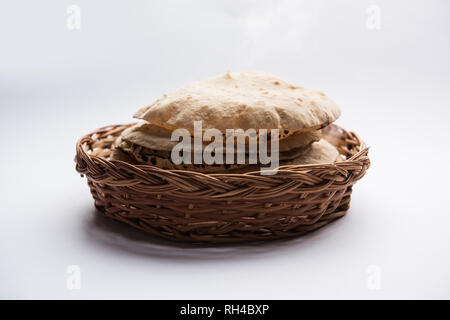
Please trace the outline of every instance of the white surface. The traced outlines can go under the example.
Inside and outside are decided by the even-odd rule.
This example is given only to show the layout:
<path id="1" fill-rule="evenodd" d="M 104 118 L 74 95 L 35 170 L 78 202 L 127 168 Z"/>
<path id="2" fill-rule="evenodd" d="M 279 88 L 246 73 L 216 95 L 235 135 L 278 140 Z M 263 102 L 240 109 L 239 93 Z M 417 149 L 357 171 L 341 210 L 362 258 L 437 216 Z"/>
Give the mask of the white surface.
<path id="1" fill-rule="evenodd" d="M 0 13 L 0 105 L 2 146 L 0 191 L 2 196 L 0 232 L 0 298 L 234 298 L 296 299 L 306 298 L 450 298 L 450 210 L 448 204 L 449 159 L 450 25 L 450 4 L 446 1 L 324 1 L 307 3 L 302 1 L 152 1 L 144 2 L 78 1 L 12 1 L 2 3 Z M 144 234 L 96 215 L 86 182 L 74 171 L 75 142 L 81 135 L 103 125 L 129 122 L 135 110 L 185 82 L 227 71 L 247 69 L 263 70 L 280 75 L 297 84 L 323 90 L 339 104 L 344 112 L 338 124 L 359 133 L 371 147 L 372 166 L 364 179 L 355 186 L 351 208 L 347 216 L 317 232 L 287 242 L 221 247 L 182 246 L 151 239 Z M 73 3 L 81 8 L 81 30 L 69 31 L 66 26 L 66 7 Z M 377 4 L 381 10 L 381 30 L 369 30 L 366 26 L 368 4 Z M 66 289 L 68 265 L 78 265 L 81 269 L 81 290 Z M 373 265 L 381 270 L 379 290 L 370 290 L 368 268 Z"/>

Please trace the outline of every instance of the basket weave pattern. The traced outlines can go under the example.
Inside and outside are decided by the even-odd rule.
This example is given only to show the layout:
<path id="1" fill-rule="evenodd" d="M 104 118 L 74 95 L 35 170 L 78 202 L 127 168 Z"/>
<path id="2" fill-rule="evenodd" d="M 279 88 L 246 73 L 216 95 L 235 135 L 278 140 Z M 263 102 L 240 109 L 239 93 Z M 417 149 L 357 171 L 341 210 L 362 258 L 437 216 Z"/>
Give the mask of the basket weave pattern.
<path id="1" fill-rule="evenodd" d="M 349 132 L 333 124 L 323 130 L 324 138 L 331 142 L 347 160 L 333 164 L 317 165 L 292 165 L 280 167 L 276 175 L 260 175 L 260 171 L 243 174 L 204 174 L 191 171 L 166 170 L 146 165 L 135 165 L 125 162 L 108 160 L 111 145 L 117 136 L 126 128 L 133 124 L 103 127 L 85 136 L 77 143 L 76 154 L 76 170 L 81 174 L 86 176 L 96 207 L 107 216 L 166 239 L 193 242 L 232 242 L 265 240 L 297 236 L 316 229 L 344 215 L 349 207 L 353 184 L 363 177 L 370 164 L 368 149 L 355 133 Z"/>

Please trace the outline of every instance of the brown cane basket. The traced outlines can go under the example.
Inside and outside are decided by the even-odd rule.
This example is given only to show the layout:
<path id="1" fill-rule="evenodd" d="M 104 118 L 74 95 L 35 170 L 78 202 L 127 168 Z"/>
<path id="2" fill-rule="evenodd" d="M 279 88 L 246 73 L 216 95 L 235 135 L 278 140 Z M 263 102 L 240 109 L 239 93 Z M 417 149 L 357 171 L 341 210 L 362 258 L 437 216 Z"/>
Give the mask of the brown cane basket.
<path id="1" fill-rule="evenodd" d="M 76 169 L 81 175 L 85 175 L 97 208 L 107 216 L 166 239 L 190 242 L 234 242 L 267 240 L 298 236 L 316 229 L 344 215 L 349 208 L 352 185 L 363 177 L 370 164 L 368 149 L 355 133 L 347 131 L 333 124 L 323 130 L 324 138 L 334 145 L 346 160 L 332 164 L 316 165 L 292 165 L 280 167 L 276 175 L 261 175 L 259 171 L 242 174 L 204 174 L 191 171 L 167 170 L 148 165 L 137 165 L 115 160 L 108 160 L 112 143 L 121 132 L 132 124 L 103 127 L 85 136 L 76 144 Z"/>

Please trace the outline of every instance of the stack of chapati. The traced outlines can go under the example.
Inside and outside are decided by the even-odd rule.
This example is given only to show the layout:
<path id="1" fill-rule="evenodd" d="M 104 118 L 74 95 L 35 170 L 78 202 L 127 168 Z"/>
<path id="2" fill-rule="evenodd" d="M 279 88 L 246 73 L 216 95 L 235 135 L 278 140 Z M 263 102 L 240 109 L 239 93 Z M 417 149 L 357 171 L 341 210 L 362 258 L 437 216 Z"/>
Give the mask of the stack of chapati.
<path id="1" fill-rule="evenodd" d="M 191 83 L 163 96 L 150 105 L 139 110 L 135 115 L 141 122 L 125 130 L 113 145 L 111 159 L 156 166 L 165 169 L 191 170 L 214 173 L 251 171 L 262 165 L 256 165 L 249 161 L 249 150 L 250 138 L 246 137 L 244 148 L 238 148 L 239 144 L 237 137 L 235 148 L 226 148 L 227 129 L 255 130 L 259 133 L 266 129 L 269 134 L 271 129 L 279 129 L 279 165 L 331 163 L 338 160 L 338 151 L 329 143 L 321 137 L 321 130 L 339 117 L 340 109 L 330 98 L 320 91 L 312 90 L 293 85 L 278 77 L 267 73 L 247 71 L 248 72 L 233 72 Z M 171 140 L 172 132 L 177 129 L 186 129 L 193 137 L 197 134 L 194 121 L 201 121 L 203 131 L 215 128 L 223 134 L 223 154 L 232 152 L 236 158 L 239 153 L 244 153 L 245 163 L 224 164 L 187 163 L 175 164 L 171 157 L 172 149 L 180 142 Z M 202 141 L 200 153 L 212 141 Z M 270 153 L 270 136 L 267 142 L 268 153 Z M 193 143 L 192 154 L 196 151 Z M 258 147 L 261 141 L 257 136 Z"/>

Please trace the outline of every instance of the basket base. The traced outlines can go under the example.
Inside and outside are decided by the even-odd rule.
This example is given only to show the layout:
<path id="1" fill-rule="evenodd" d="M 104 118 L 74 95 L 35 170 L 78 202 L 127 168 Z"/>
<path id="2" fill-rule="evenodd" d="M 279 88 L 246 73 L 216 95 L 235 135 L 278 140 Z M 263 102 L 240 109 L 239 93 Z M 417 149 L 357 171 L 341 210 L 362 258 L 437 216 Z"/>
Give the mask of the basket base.
<path id="1" fill-rule="evenodd" d="M 129 225 L 140 230 L 171 241 L 198 243 L 226 243 L 255 242 L 297 237 L 320 228 L 333 221 L 345 215 L 349 208 L 352 187 L 348 186 L 344 191 L 336 192 L 337 198 L 335 202 L 331 200 L 326 208 L 319 214 L 314 217 L 309 216 L 306 220 L 303 215 L 295 216 L 286 208 L 286 213 L 276 212 L 278 219 L 271 217 L 272 223 L 263 227 L 251 226 L 241 222 L 210 221 L 194 222 L 189 222 L 195 212 L 190 213 L 185 224 L 173 222 L 173 211 L 167 217 L 162 214 L 168 208 L 153 206 L 139 209 L 135 214 L 130 214 L 129 208 L 124 210 L 119 207 L 104 193 L 98 194 L 95 187 L 91 186 L 92 194 L 95 200 L 94 206 L 104 216 Z M 253 219 L 261 219 L 262 215 L 256 214 Z M 262 219 L 261 223 L 268 224 Z M 220 213 L 212 214 L 213 217 Z M 157 214 L 153 212 L 162 211 Z"/>

